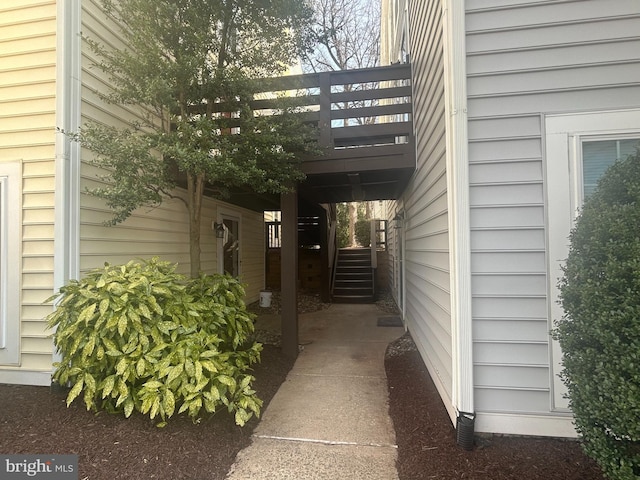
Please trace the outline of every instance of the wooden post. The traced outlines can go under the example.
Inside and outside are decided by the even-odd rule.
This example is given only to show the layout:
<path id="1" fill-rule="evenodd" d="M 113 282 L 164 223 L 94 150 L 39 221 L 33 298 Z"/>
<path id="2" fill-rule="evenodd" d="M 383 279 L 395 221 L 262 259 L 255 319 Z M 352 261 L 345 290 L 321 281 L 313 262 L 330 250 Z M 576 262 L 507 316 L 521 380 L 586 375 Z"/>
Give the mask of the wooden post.
<path id="1" fill-rule="evenodd" d="M 331 72 L 323 72 L 319 74 L 319 83 L 320 91 L 319 104 L 320 108 L 319 115 L 319 132 L 320 136 L 319 141 L 319 146 L 324 149 L 328 149 L 332 148 L 331 128 Z"/>
<path id="2" fill-rule="evenodd" d="M 281 328 L 283 353 L 292 358 L 296 358 L 298 354 L 298 323 L 297 302 L 298 284 L 297 280 L 298 274 L 298 203 L 297 192 L 281 194 L 282 231 L 281 236 L 281 315 L 282 319 Z"/>
<path id="3" fill-rule="evenodd" d="M 321 298 L 322 302 L 329 303 L 331 300 L 331 278 L 329 266 L 329 238 L 328 221 L 327 217 L 328 213 L 323 207 L 321 210 L 320 222 L 321 238 L 320 252 L 321 250 Z"/>

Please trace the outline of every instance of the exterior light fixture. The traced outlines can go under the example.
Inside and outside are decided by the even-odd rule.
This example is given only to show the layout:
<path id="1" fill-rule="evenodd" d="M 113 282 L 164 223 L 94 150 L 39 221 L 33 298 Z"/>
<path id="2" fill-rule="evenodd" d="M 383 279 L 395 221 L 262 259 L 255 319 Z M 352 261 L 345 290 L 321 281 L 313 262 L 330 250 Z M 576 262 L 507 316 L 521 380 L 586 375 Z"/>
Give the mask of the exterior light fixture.
<path id="1" fill-rule="evenodd" d="M 220 239 L 224 238 L 225 228 L 223 223 L 220 223 L 214 222 L 213 227 L 215 234 L 216 238 L 220 238 Z"/>
<path id="2" fill-rule="evenodd" d="M 398 212 L 392 220 L 394 223 L 394 228 L 398 229 L 403 227 L 405 217 L 404 212 Z"/>

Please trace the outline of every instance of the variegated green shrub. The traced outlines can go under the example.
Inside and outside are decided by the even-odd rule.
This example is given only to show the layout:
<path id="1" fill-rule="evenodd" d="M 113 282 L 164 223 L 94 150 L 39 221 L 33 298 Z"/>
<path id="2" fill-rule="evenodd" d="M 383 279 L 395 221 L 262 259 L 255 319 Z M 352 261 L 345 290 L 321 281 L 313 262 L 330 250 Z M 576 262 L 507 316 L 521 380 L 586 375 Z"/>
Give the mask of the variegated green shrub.
<path id="1" fill-rule="evenodd" d="M 121 266 L 106 265 L 87 274 L 82 280 L 70 282 L 48 301 L 57 300 L 57 309 L 47 317 L 49 328 L 55 328 L 54 342 L 62 357 L 56 368 L 53 378 L 59 384 L 72 386 L 67 398 L 67 406 L 82 394 L 87 409 L 103 408 L 109 411 L 122 411 L 128 418 L 134 410 L 158 420 L 161 427 L 175 413 L 185 412 L 195 421 L 206 412 L 212 413 L 222 406 L 235 416 L 236 424 L 243 426 L 254 414 L 259 415 L 262 402 L 251 387 L 253 378 L 249 373 L 251 365 L 260 359 L 261 344 L 248 341 L 253 329 L 253 317 L 247 311 L 243 300 L 245 293 L 241 283 L 229 276 L 215 275 L 189 280 L 175 272 L 175 265 L 153 259 L 148 261 L 133 261 Z"/>

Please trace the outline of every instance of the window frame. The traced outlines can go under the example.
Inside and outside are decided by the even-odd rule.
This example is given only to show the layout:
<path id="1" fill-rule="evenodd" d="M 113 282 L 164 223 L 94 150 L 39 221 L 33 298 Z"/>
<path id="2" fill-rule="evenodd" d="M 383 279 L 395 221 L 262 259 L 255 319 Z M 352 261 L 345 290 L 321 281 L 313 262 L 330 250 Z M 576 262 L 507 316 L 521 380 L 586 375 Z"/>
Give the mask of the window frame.
<path id="1" fill-rule="evenodd" d="M 22 167 L 21 162 L 1 162 L 0 167 L 0 332 L 0 365 L 20 365 L 20 320 L 21 276 L 21 189 Z"/>
<path id="2" fill-rule="evenodd" d="M 544 119 L 545 143 L 545 175 L 548 293 L 548 318 L 550 331 L 554 326 L 554 321 L 560 319 L 564 313 L 559 303 L 558 281 L 563 276 L 562 267 L 568 255 L 569 247 L 569 235 L 583 201 L 582 142 L 629 138 L 640 138 L 640 109 L 617 110 L 546 115 Z M 567 389 L 558 376 L 562 369 L 562 352 L 557 341 L 550 338 L 550 343 L 551 411 L 568 412 Z"/>

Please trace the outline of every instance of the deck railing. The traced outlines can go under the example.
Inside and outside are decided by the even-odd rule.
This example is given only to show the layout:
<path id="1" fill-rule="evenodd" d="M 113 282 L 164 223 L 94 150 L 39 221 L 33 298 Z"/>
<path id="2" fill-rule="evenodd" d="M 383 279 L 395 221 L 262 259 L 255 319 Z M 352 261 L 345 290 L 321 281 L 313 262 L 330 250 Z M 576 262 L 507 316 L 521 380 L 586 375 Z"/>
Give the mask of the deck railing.
<path id="1" fill-rule="evenodd" d="M 409 63 L 381 67 L 316 73 L 273 78 L 262 83 L 264 92 L 260 92 L 253 104 L 254 110 L 268 112 L 274 105 L 273 96 L 283 94 L 298 98 L 307 121 L 319 126 L 319 141 L 323 159 L 335 159 L 352 157 L 383 156 L 388 157 L 397 151 L 411 151 L 413 135 L 412 129 L 411 72 Z"/>

